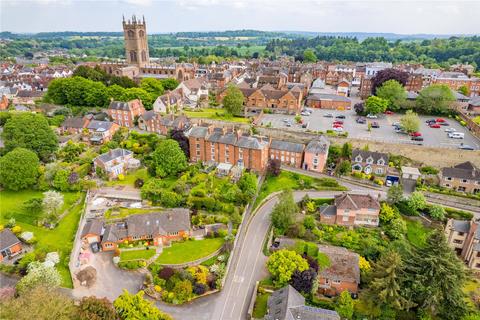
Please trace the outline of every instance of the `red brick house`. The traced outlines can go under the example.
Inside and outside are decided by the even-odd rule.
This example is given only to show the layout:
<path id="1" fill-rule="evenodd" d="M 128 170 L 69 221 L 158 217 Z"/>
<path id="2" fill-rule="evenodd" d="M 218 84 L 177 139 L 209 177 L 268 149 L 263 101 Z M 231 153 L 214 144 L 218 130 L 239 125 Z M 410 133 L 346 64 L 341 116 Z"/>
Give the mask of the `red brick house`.
<path id="1" fill-rule="evenodd" d="M 95 219 L 86 224 L 82 232 L 82 239 L 91 243 L 96 242 L 100 243 L 103 251 L 108 251 L 115 250 L 121 242 L 129 241 L 127 242 L 142 240 L 151 241 L 154 246 L 160 246 L 167 245 L 172 241 L 182 240 L 191 235 L 190 213 L 188 209 L 182 208 L 176 208 L 157 213 L 141 214 L 131 215 L 122 221 L 108 224 L 99 219 Z"/>
<path id="2" fill-rule="evenodd" d="M 272 140 L 270 144 L 269 151 L 269 158 L 273 160 L 273 159 L 280 160 L 282 165 L 291 166 L 297 168 L 301 168 L 303 159 L 303 152 L 305 148 L 305 145 L 299 143 L 295 143 L 286 141 L 276 140 Z"/>
<path id="3" fill-rule="evenodd" d="M 79 117 L 74 117 L 65 119 L 59 129 L 60 129 L 60 133 L 77 134 L 82 133 L 83 129 L 87 128 L 87 127 L 92 119 L 93 119 L 93 115 L 85 115 L 87 116 Z"/>
<path id="4" fill-rule="evenodd" d="M 112 101 L 109 106 L 108 111 L 109 116 L 112 118 L 113 122 L 121 126 L 127 127 L 131 128 L 135 126 L 135 121 L 137 117 L 145 113 L 145 109 L 142 103 L 139 99 L 135 99 L 128 102 Z"/>
<path id="5" fill-rule="evenodd" d="M 6 259 L 10 259 L 15 256 L 21 253 L 23 249 L 21 241 L 16 237 L 10 229 L 3 229 L 0 233 L 0 263 Z"/>
<path id="6" fill-rule="evenodd" d="M 316 93 L 314 94 L 310 94 L 306 99 L 306 105 L 311 108 L 330 109 L 345 110 L 351 108 L 351 100 L 345 96 L 341 95 L 333 94 Z"/>
<path id="7" fill-rule="evenodd" d="M 86 128 L 88 134 L 84 138 L 84 140 L 89 140 L 93 144 L 101 144 L 110 141 L 117 130 L 120 128 L 119 125 L 113 122 L 107 121 L 91 120 Z"/>
<path id="8" fill-rule="evenodd" d="M 350 251 L 345 248 L 341 247 L 322 245 L 318 245 L 319 252 L 329 257 L 330 265 L 320 271 L 317 278 L 318 280 L 318 292 L 328 296 L 335 296 L 346 290 L 355 295 L 358 293 L 358 286 L 360 282 L 359 255 Z"/>
<path id="9" fill-rule="evenodd" d="M 190 122 L 188 118 L 184 116 L 177 116 L 171 115 L 163 116 L 157 113 L 152 110 L 150 110 L 141 115 L 138 120 L 138 125 L 140 129 L 150 132 L 154 132 L 163 135 L 168 135 L 169 131 L 174 129 L 179 130 L 184 130 L 190 127 Z"/>

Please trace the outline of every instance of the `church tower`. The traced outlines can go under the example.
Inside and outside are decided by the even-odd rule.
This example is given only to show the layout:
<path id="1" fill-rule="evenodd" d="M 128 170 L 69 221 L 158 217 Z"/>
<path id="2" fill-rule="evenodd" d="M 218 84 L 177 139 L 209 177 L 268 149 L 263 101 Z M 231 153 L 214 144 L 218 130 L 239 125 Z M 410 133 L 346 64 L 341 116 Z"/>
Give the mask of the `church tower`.
<path id="1" fill-rule="evenodd" d="M 123 25 L 125 44 L 125 54 L 127 63 L 131 65 L 136 65 L 139 67 L 143 67 L 149 64 L 149 53 L 146 29 L 146 25 L 144 17 L 142 21 L 138 20 L 134 14 L 131 20 L 126 21 L 123 16 Z"/>

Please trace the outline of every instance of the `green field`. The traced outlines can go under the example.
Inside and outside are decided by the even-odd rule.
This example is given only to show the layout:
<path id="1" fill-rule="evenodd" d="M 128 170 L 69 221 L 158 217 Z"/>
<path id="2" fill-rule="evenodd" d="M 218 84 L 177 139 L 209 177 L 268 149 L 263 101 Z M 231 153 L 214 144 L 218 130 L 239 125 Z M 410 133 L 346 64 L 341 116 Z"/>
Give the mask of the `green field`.
<path id="1" fill-rule="evenodd" d="M 218 120 L 234 122 L 243 123 L 250 123 L 250 119 L 242 117 L 237 117 L 227 114 L 224 109 L 208 108 L 204 108 L 197 111 L 186 111 L 182 112 L 188 117 L 193 118 L 205 118 L 214 120 Z"/>
<path id="2" fill-rule="evenodd" d="M 148 250 L 144 249 L 136 250 L 132 250 L 124 251 L 126 250 L 121 250 L 120 256 L 120 260 L 122 261 L 135 260 L 142 259 L 147 260 L 151 258 L 151 257 L 155 255 L 155 248 L 151 248 Z"/>
<path id="3" fill-rule="evenodd" d="M 11 217 L 16 218 L 16 224 L 22 228 L 22 231 L 28 231 L 33 232 L 37 242 L 35 245 L 35 251 L 44 253 L 56 251 L 60 254 L 60 263 L 56 266 L 62 277 L 62 286 L 72 288 L 73 286 L 68 266 L 68 259 L 73 246 L 73 242 L 83 207 L 84 193 L 65 193 L 65 203 L 64 208 L 68 208 L 76 202 L 81 197 L 82 201 L 71 209 L 63 218 L 54 229 L 49 229 L 37 226 L 35 222 L 37 217 L 29 217 L 27 212 L 22 209 L 22 203 L 29 199 L 42 196 L 40 191 L 28 191 L 16 192 L 4 191 L 0 192 L 0 199 L 1 203 L 0 210 L 0 222 L 5 223 Z"/>
<path id="4" fill-rule="evenodd" d="M 406 219 L 405 220 L 407 224 L 407 238 L 409 242 L 415 246 L 420 247 L 424 246 L 427 238 L 431 230 L 423 226 L 420 222 Z"/>
<path id="5" fill-rule="evenodd" d="M 130 215 L 139 214 L 145 214 L 157 212 L 161 212 L 161 209 L 152 209 L 132 208 L 118 208 L 118 210 L 114 211 L 114 209 L 109 209 L 106 211 L 104 216 L 106 220 L 112 219 L 116 219 L 125 218 Z"/>
<path id="6" fill-rule="evenodd" d="M 259 293 L 256 298 L 252 314 L 253 318 L 258 319 L 263 319 L 267 312 L 267 305 L 268 299 L 270 295 L 269 293 Z"/>
<path id="7" fill-rule="evenodd" d="M 125 186 L 129 186 L 134 187 L 135 180 L 138 179 L 143 179 L 145 182 L 149 177 L 148 172 L 146 168 L 142 168 L 130 173 L 126 174 L 124 180 L 115 180 L 109 181 L 105 184 L 108 186 L 119 186 L 117 185 Z"/>
<path id="8" fill-rule="evenodd" d="M 162 264 L 179 264 L 197 260 L 210 254 L 214 252 L 220 248 L 224 244 L 224 239 L 220 238 L 213 238 L 209 239 L 190 241 L 190 240 L 182 242 L 172 243 L 172 246 L 164 249 L 162 253 L 155 262 Z"/>

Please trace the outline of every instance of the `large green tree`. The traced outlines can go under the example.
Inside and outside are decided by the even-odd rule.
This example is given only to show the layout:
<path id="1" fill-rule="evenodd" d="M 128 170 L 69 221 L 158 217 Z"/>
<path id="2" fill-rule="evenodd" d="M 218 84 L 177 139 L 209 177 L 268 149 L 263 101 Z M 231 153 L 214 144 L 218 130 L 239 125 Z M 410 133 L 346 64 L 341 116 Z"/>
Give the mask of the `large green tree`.
<path id="1" fill-rule="evenodd" d="M 303 61 L 309 63 L 315 62 L 317 61 L 317 57 L 313 49 L 306 49 L 303 53 Z"/>
<path id="2" fill-rule="evenodd" d="M 421 90 L 416 100 L 416 103 L 419 110 L 425 113 L 447 113 L 451 104 L 455 101 L 455 97 L 451 89 L 447 85 L 439 84 L 434 84 Z"/>
<path id="3" fill-rule="evenodd" d="M 427 238 L 426 245 L 420 248 L 413 248 L 410 255 L 404 259 L 407 261 L 404 274 L 402 295 L 408 300 L 414 302 L 419 310 L 426 312 L 439 319 L 452 320 L 461 319 L 467 312 L 467 308 L 463 289 L 466 279 L 466 273 L 464 265 L 457 257 L 454 252 L 448 245 L 442 231 L 436 230 Z"/>
<path id="4" fill-rule="evenodd" d="M 58 271 L 54 267 L 45 265 L 41 262 L 37 261 L 32 261 L 28 266 L 27 271 L 27 275 L 25 276 L 17 283 L 16 288 L 19 293 L 24 293 L 29 291 L 38 286 L 43 286 L 50 289 L 54 289 L 58 287 L 61 283 L 61 276 Z"/>
<path id="5" fill-rule="evenodd" d="M 379 97 L 389 101 L 388 109 L 396 111 L 400 109 L 405 101 L 407 96 L 405 89 L 398 81 L 392 79 L 385 82 L 377 89 L 376 93 L 377 97 Z"/>
<path id="6" fill-rule="evenodd" d="M 39 160 L 36 154 L 32 151 L 22 148 L 17 148 L 0 158 L 0 184 L 7 189 L 16 191 L 32 187 L 37 181 L 39 174 Z"/>
<path id="7" fill-rule="evenodd" d="M 130 294 L 127 290 L 123 290 L 125 291 L 114 301 L 114 306 L 121 320 L 145 319 L 158 320 L 172 320 L 172 318 L 167 314 L 159 310 L 152 302 L 147 300 L 143 298 L 145 292 L 140 291 L 136 294 Z"/>
<path id="8" fill-rule="evenodd" d="M 354 312 L 354 302 L 348 290 L 344 290 L 340 295 L 337 300 L 337 303 L 335 309 L 338 313 L 342 319 L 352 319 Z"/>
<path id="9" fill-rule="evenodd" d="M 299 271 L 301 272 L 307 270 L 309 267 L 308 262 L 300 255 L 294 251 L 283 249 L 273 253 L 269 258 L 267 262 L 267 268 L 273 278 L 276 285 L 280 287 L 286 285 L 290 280 L 292 276 L 295 271 Z"/>
<path id="10" fill-rule="evenodd" d="M 223 105 L 225 109 L 229 114 L 234 115 L 241 115 L 241 114 L 243 110 L 244 96 L 240 89 L 230 84 L 226 90 L 226 94 L 223 100 Z"/>
<path id="11" fill-rule="evenodd" d="M 172 139 L 167 139 L 161 142 L 155 150 L 152 155 L 152 164 L 155 168 L 155 172 L 157 176 L 162 177 L 175 175 L 180 172 L 185 170 L 187 166 L 187 160 L 185 155 L 178 143 L 178 142 Z"/>
<path id="12" fill-rule="evenodd" d="M 409 133 L 418 131 L 420 127 L 420 119 L 416 113 L 411 110 L 407 110 L 405 114 L 401 117 L 400 122 L 401 126 L 405 131 Z"/>
<path id="13" fill-rule="evenodd" d="M 140 88 L 144 90 L 150 94 L 155 96 L 155 98 L 163 94 L 165 89 L 164 88 L 161 81 L 154 78 L 143 78 L 140 83 Z"/>
<path id="14" fill-rule="evenodd" d="M 128 101 L 132 100 L 137 99 L 141 100 L 145 108 L 145 109 L 149 110 L 152 109 L 153 103 L 157 97 L 157 95 L 150 93 L 145 90 L 141 88 L 128 88 L 126 89 L 125 89 L 122 95 L 119 100 L 124 101 Z"/>
<path id="15" fill-rule="evenodd" d="M 295 220 L 295 214 L 297 213 L 298 209 L 297 205 L 294 200 L 292 190 L 285 190 L 279 197 L 279 202 L 275 206 L 272 211 L 271 216 L 271 220 L 274 227 L 278 229 L 279 233 L 284 233 L 290 226 L 294 224 Z"/>
<path id="16" fill-rule="evenodd" d="M 5 142 L 5 147 L 8 152 L 18 147 L 29 149 L 35 152 L 41 160 L 48 160 L 53 153 L 58 149 L 58 141 L 57 137 L 53 131 L 49 126 L 48 122 L 43 115 L 30 113 L 23 113 L 12 116 L 7 122 L 4 127 L 3 138 Z"/>
<path id="17" fill-rule="evenodd" d="M 372 114 L 377 114 L 385 112 L 389 104 L 389 101 L 385 99 L 375 96 L 371 96 L 366 100 L 365 105 L 365 109 L 367 113 Z"/>

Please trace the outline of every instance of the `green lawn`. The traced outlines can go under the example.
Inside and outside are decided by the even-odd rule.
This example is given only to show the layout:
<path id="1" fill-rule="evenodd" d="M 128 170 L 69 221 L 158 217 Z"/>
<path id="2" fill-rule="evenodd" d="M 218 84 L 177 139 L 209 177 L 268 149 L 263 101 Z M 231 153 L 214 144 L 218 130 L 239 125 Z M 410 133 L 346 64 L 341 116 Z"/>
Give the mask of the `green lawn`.
<path id="1" fill-rule="evenodd" d="M 214 252 L 220 248 L 224 244 L 224 239 L 220 238 L 214 238 L 210 239 L 198 240 L 193 241 L 189 240 L 188 241 L 180 242 L 173 243 L 171 247 L 165 248 L 160 256 L 158 257 L 157 262 L 161 264 L 179 264 L 187 262 L 196 260 L 206 256 Z"/>
<path id="2" fill-rule="evenodd" d="M 256 298 L 252 314 L 253 318 L 259 319 L 263 319 L 267 312 L 267 305 L 268 299 L 270 295 L 269 293 L 259 293 Z"/>
<path id="3" fill-rule="evenodd" d="M 24 209 L 23 204 L 27 201 L 34 198 L 43 198 L 43 192 L 34 190 L 26 190 L 22 191 L 0 191 L 0 222 L 3 223 L 13 217 L 17 222 L 21 222 L 33 225 L 36 225 L 39 214 L 36 214 Z M 63 193 L 64 197 L 64 204 L 59 212 L 62 212 L 73 205 L 79 198 L 81 194 L 79 193 L 72 192 L 70 193 Z"/>
<path id="4" fill-rule="evenodd" d="M 109 219 L 115 219 L 124 218 L 130 215 L 139 214 L 144 214 L 156 212 L 160 212 L 162 210 L 160 209 L 152 209 L 132 208 L 118 208 L 118 210 L 114 209 L 108 209 L 105 213 L 104 217 L 108 220 Z"/>
<path id="5" fill-rule="evenodd" d="M 324 190 L 346 190 L 346 188 L 337 184 L 330 178 L 326 178 L 318 179 L 303 175 L 286 171 L 282 171 L 277 177 L 268 175 L 262 185 L 258 196 L 254 206 L 255 207 L 271 193 L 288 189 L 295 190 L 309 189 Z"/>
<path id="6" fill-rule="evenodd" d="M 206 118 L 216 120 L 220 120 L 233 122 L 244 123 L 250 123 L 250 119 L 242 117 L 237 117 L 227 114 L 224 109 L 212 108 L 204 108 L 197 111 L 184 111 L 184 113 L 187 117 L 194 118 Z"/>
<path id="7" fill-rule="evenodd" d="M 136 250 L 132 250 L 124 251 L 126 250 L 121 250 L 120 256 L 120 260 L 122 261 L 135 260 L 142 259 L 147 260 L 151 258 L 151 257 L 155 255 L 155 248 L 151 248 L 148 250 L 144 249 Z"/>
<path id="8" fill-rule="evenodd" d="M 119 186 L 117 185 L 125 186 L 129 186 L 134 187 L 134 183 L 137 178 L 143 179 L 145 182 L 149 177 L 148 172 L 146 168 L 142 168 L 130 173 L 126 175 L 124 180 L 120 181 L 121 180 L 115 180 L 109 181 L 105 184 L 108 186 Z"/>
<path id="9" fill-rule="evenodd" d="M 3 223 L 9 219 L 5 217 L 13 214 L 16 219 L 17 225 L 21 226 L 23 231 L 32 231 L 38 242 L 35 245 L 35 250 L 45 252 L 45 253 L 55 251 L 60 253 L 60 263 L 56 266 L 62 277 L 62 286 L 72 288 L 73 286 L 68 266 L 68 260 L 73 244 L 74 237 L 76 232 L 83 207 L 84 194 L 80 193 L 65 193 L 65 206 L 67 208 L 82 196 L 82 201 L 68 212 L 54 229 L 47 229 L 24 221 L 34 221 L 34 218 L 28 217 L 28 213 L 21 210 L 21 204 L 28 199 L 41 196 L 41 192 L 33 191 L 9 192 L 3 190 L 0 194 L 1 205 L 0 210 L 1 216 L 0 221 Z"/>
<path id="10" fill-rule="evenodd" d="M 406 219 L 405 220 L 407 224 L 407 238 L 409 242 L 415 246 L 420 247 L 424 245 L 427 238 L 431 230 L 423 226 L 420 222 Z"/>

